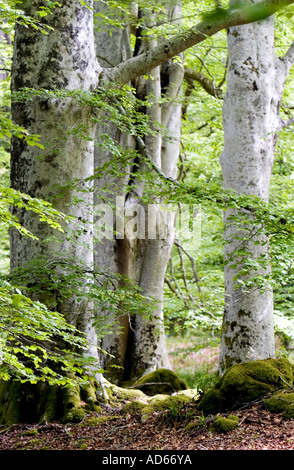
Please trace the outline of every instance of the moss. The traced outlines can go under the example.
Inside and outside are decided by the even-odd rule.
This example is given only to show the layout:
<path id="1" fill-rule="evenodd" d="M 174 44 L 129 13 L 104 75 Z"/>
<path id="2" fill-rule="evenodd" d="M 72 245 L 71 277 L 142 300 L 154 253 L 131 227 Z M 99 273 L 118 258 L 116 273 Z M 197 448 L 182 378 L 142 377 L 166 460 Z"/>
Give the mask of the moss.
<path id="1" fill-rule="evenodd" d="M 94 386 L 90 384 L 88 387 L 86 387 L 82 388 L 81 393 L 81 398 L 86 404 L 85 408 L 87 412 L 91 412 L 92 411 L 97 413 L 101 413 L 102 409 L 97 400 L 96 394 L 96 390 Z"/>
<path id="2" fill-rule="evenodd" d="M 290 403 L 292 404 L 289 404 L 287 408 L 285 410 L 283 414 L 284 417 L 288 419 L 293 419 L 294 417 L 294 403 Z"/>
<path id="3" fill-rule="evenodd" d="M 86 414 L 93 411 L 97 413 L 101 413 L 101 408 L 97 399 L 95 387 L 90 382 L 88 386 L 81 389 L 78 385 L 63 388 L 42 383 L 34 385 L 30 384 L 22 384 L 19 382 L 10 382 L 0 381 L 0 424 L 9 425 L 17 423 L 34 423 L 51 422 L 55 420 L 60 420 L 64 422 L 80 422 Z"/>
<path id="4" fill-rule="evenodd" d="M 89 446 L 88 445 L 85 439 L 80 439 L 74 442 L 74 447 L 78 449 L 85 449 Z"/>
<path id="5" fill-rule="evenodd" d="M 122 407 L 121 412 L 122 414 L 135 413 L 141 412 L 145 409 L 146 405 L 147 404 L 140 401 L 131 401 Z"/>
<path id="6" fill-rule="evenodd" d="M 265 400 L 264 404 L 266 408 L 270 411 L 274 413 L 278 413 L 283 412 L 283 414 L 286 418 L 291 419 L 294 417 L 294 392 L 280 392 L 275 394 L 271 397 Z"/>
<path id="7" fill-rule="evenodd" d="M 152 409 L 156 411 L 159 410 L 163 410 L 167 408 L 168 407 L 167 402 L 168 398 L 170 398 L 170 395 L 158 394 L 159 395 L 154 395 L 149 401 L 149 405 L 151 408 Z"/>
<path id="8" fill-rule="evenodd" d="M 154 409 L 151 405 L 147 405 L 142 409 L 141 418 L 141 422 L 143 423 L 148 420 L 150 413 L 151 415 L 154 411 Z"/>
<path id="9" fill-rule="evenodd" d="M 64 413 L 62 419 L 62 423 L 77 423 L 83 420 L 86 414 L 85 408 L 82 408 L 81 403 L 80 388 L 77 386 L 67 386 L 63 391 Z"/>
<path id="10" fill-rule="evenodd" d="M 110 385 L 109 389 L 111 392 L 113 397 L 117 398 L 119 400 L 127 400 L 138 399 L 142 398 L 146 396 L 145 393 L 140 390 L 129 389 L 125 389 L 121 387 L 114 385 Z"/>
<path id="11" fill-rule="evenodd" d="M 160 369 L 149 373 L 142 376 L 132 387 L 143 391 L 146 395 L 153 396 L 159 394 L 171 394 L 178 391 L 187 389 L 185 382 L 181 379 L 172 371 L 168 369 Z"/>
<path id="12" fill-rule="evenodd" d="M 87 426 L 94 427 L 109 421 L 114 421 L 119 419 L 120 417 L 116 415 L 112 415 L 114 416 L 92 416 L 86 417 L 83 422 L 83 426 Z"/>
<path id="13" fill-rule="evenodd" d="M 198 429 L 203 428 L 206 426 L 206 422 L 204 417 L 200 416 L 197 416 L 196 418 L 185 427 L 185 431 L 189 433 L 193 431 Z"/>
<path id="14" fill-rule="evenodd" d="M 28 449 L 35 448 L 39 446 L 42 446 L 46 442 L 44 438 L 41 438 L 37 439 L 32 439 L 26 444 L 26 448 Z"/>
<path id="15" fill-rule="evenodd" d="M 38 429 L 36 428 L 32 428 L 34 429 L 30 429 L 21 433 L 20 436 L 34 436 L 38 435 Z"/>
<path id="16" fill-rule="evenodd" d="M 239 423 L 239 419 L 237 416 L 233 415 L 228 415 L 230 416 L 224 417 L 220 416 L 216 417 L 211 427 L 211 431 L 214 432 L 219 432 L 224 433 L 229 432 L 236 428 L 237 427 Z"/>
<path id="17" fill-rule="evenodd" d="M 274 392 L 282 388 L 287 388 L 293 384 L 293 365 L 286 359 L 267 359 L 238 364 L 231 367 L 227 371 L 211 390 L 206 393 L 198 405 L 198 409 L 203 411 L 206 414 L 214 414 L 232 409 L 242 404 L 250 402 L 269 393 Z"/>
<path id="18" fill-rule="evenodd" d="M 62 422 L 65 423 L 78 423 L 82 421 L 86 415 L 86 413 L 84 409 L 82 408 L 74 408 L 69 411 L 65 413 L 62 419 Z"/>
<path id="19" fill-rule="evenodd" d="M 178 392 L 177 394 L 169 396 L 170 395 L 156 395 L 149 400 L 149 403 L 154 411 L 159 411 L 170 410 L 173 414 L 177 414 L 179 410 L 189 403 L 190 403 L 194 396 L 191 392 L 191 394 L 183 392 Z"/>

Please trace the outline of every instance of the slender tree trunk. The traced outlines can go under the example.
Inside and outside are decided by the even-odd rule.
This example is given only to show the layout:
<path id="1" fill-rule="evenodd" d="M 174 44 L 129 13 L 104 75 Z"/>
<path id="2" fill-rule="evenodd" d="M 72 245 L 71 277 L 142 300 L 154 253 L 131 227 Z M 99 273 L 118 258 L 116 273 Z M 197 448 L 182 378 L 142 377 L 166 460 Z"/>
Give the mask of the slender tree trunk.
<path id="1" fill-rule="evenodd" d="M 129 326 L 128 314 L 122 314 L 117 319 L 111 310 L 98 313 L 103 319 L 104 324 L 108 323 L 112 333 L 104 336 L 101 340 L 101 364 L 106 371 L 106 376 L 115 383 L 121 382 L 126 355 Z M 100 64 L 106 68 L 114 67 L 131 57 L 129 27 L 118 28 L 112 27 L 111 33 L 98 23 L 95 32 L 95 41 L 97 57 Z M 98 240 L 95 244 L 94 257 L 96 267 L 105 274 L 105 279 L 112 274 L 129 275 L 128 263 L 123 246 L 124 242 L 124 234 L 106 236 L 101 238 L 98 228 Z M 109 223 L 118 231 L 115 222 L 116 210 L 119 204 L 122 212 L 124 208 L 125 191 L 128 184 L 132 163 L 130 162 L 125 168 L 121 168 L 120 175 L 105 174 L 100 178 L 95 180 L 95 206 L 99 208 L 102 202 L 107 204 L 112 214 Z M 123 149 L 134 147 L 134 141 L 132 137 L 121 131 L 111 119 L 111 115 L 103 114 L 101 121 L 97 124 L 94 166 L 96 170 L 107 164 L 111 165 L 115 158 L 112 150 L 101 145 L 106 134 L 108 141 L 112 141 L 114 145 L 118 145 Z M 96 14 L 109 14 L 107 5 L 99 1 L 94 4 Z M 120 368 L 110 367 L 114 364 Z M 100 214 L 96 212 L 98 221 Z"/>
<path id="2" fill-rule="evenodd" d="M 103 364 L 109 378 L 117 382 L 138 376 L 145 372 L 161 367 L 170 367 L 166 350 L 162 308 L 164 275 L 171 251 L 173 236 L 174 214 L 167 214 L 167 220 L 160 220 L 160 201 L 154 200 L 150 211 L 148 205 L 144 205 L 140 200 L 144 193 L 144 184 L 135 181 L 130 173 L 135 162 L 130 162 L 130 166 L 125 172 L 125 177 L 100 180 L 96 187 L 98 203 L 101 187 L 107 182 L 115 190 L 115 194 L 120 197 L 121 209 L 125 215 L 125 231 L 118 237 L 98 243 L 95 250 L 95 263 L 108 272 L 117 272 L 127 276 L 139 286 L 143 295 L 156 301 L 152 309 L 152 318 L 146 318 L 139 313 L 133 318 L 127 315 L 119 317 L 120 330 L 114 329 L 113 334 L 104 337 L 101 349 L 108 351 L 113 357 L 105 356 Z M 171 61 L 161 67 L 157 67 L 150 72 L 151 78 L 146 80 L 142 76 L 134 82 L 139 97 L 144 99 L 148 96 L 153 96 L 152 106 L 146 111 L 154 122 L 161 123 L 167 127 L 171 139 L 163 138 L 159 135 L 145 137 L 145 149 L 157 165 L 170 176 L 175 176 L 179 153 L 181 113 L 181 107 L 178 101 L 183 78 L 183 69 Z M 127 30 L 115 31 L 117 40 L 115 44 L 104 32 L 97 32 L 96 37 L 97 55 L 103 42 L 104 48 L 99 60 L 103 66 L 115 65 L 129 56 L 130 47 L 126 46 Z M 120 145 L 135 148 L 136 140 L 127 138 L 110 122 L 105 126 L 99 126 L 101 135 L 107 127 L 107 134 Z M 110 151 L 108 154 L 96 147 L 95 166 L 98 167 L 113 158 Z M 139 230 L 144 230 L 144 235 L 135 234 L 132 230 L 137 211 L 144 215 L 143 225 Z M 148 237 L 148 224 L 152 223 L 158 232 L 167 233 L 166 237 Z M 169 19 L 179 14 L 178 7 L 170 10 Z M 136 47 L 134 52 L 140 54 L 147 44 L 140 42 L 140 48 Z M 162 107 L 158 100 L 166 93 L 167 101 Z M 136 186 L 135 193 L 129 189 L 130 183 Z M 107 57 L 108 64 L 101 62 L 101 57 Z M 119 58 L 117 44 L 121 45 L 121 55 Z M 144 163 L 139 163 L 141 170 L 146 170 Z M 121 369 L 110 367 L 114 364 L 120 365 Z M 96 8 L 100 10 L 102 6 L 97 1 Z M 154 41 L 148 46 L 153 47 Z"/>
<path id="3" fill-rule="evenodd" d="M 163 286 L 166 269 L 169 261 L 174 240 L 174 233 L 175 213 L 163 208 L 160 200 L 155 200 L 152 209 L 147 208 L 150 226 L 156 227 L 156 239 L 151 239 L 150 234 L 146 240 L 138 240 L 138 251 L 141 255 L 141 267 L 139 281 L 139 285 L 144 295 L 155 300 L 152 320 L 137 314 L 134 324 L 134 349 L 133 372 L 134 376 L 162 367 L 170 367 L 165 342 L 163 310 Z M 165 96 L 168 101 L 160 107 L 155 103 L 152 108 L 154 121 L 160 122 L 167 129 L 168 137 L 151 137 L 145 141 L 146 149 L 152 157 L 157 166 L 161 169 L 166 176 L 176 178 L 180 147 L 181 113 L 180 97 L 183 78 L 183 68 L 169 60 L 160 68 L 155 69 L 147 83 L 147 95 L 150 93 L 158 99 Z"/>
<path id="4" fill-rule="evenodd" d="M 281 97 L 286 76 L 282 61 L 277 57 L 274 46 L 274 18 L 271 17 L 264 21 L 238 27 L 229 28 L 228 35 L 229 60 L 227 90 L 224 101 L 223 112 L 223 121 L 225 142 L 221 160 L 225 188 L 230 188 L 241 194 L 256 196 L 267 202 L 269 198 L 270 181 L 278 132 L 280 125 L 279 113 Z M 228 262 L 225 268 L 225 310 L 223 323 L 220 366 L 221 372 L 235 363 L 258 359 L 263 359 L 275 356 L 273 317 L 273 294 L 269 287 L 263 291 L 256 286 L 248 291 L 240 285 L 240 280 L 245 282 L 253 275 L 267 276 L 270 272 L 269 243 L 265 236 L 258 232 L 261 227 L 245 226 L 245 230 L 240 231 L 237 223 L 231 218 L 238 214 L 229 209 L 225 214 L 225 258 Z M 239 270 L 244 267 L 236 250 L 248 251 L 254 260 L 266 260 L 266 266 L 245 276 L 239 275 Z M 243 220 L 253 221 L 249 213 L 243 213 Z"/>

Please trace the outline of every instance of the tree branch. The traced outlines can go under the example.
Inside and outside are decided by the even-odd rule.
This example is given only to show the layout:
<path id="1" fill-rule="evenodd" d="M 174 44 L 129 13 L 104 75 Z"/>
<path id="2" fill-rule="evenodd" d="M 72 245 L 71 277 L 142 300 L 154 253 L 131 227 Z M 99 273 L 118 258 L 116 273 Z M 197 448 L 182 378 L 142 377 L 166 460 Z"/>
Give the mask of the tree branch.
<path id="1" fill-rule="evenodd" d="M 294 40 L 293 42 L 289 48 L 287 52 L 282 59 L 284 63 L 286 63 L 289 70 L 294 63 Z"/>
<path id="2" fill-rule="evenodd" d="M 185 71 L 184 76 L 185 78 L 190 80 L 197 81 L 202 87 L 205 91 L 216 98 L 222 98 L 223 96 L 223 92 L 219 87 L 215 86 L 214 82 L 210 79 L 204 74 L 202 72 L 196 71 L 188 67 L 185 67 Z"/>
<path id="3" fill-rule="evenodd" d="M 281 124 L 280 128 L 281 130 L 285 128 L 294 124 L 294 118 L 293 118 L 286 120 L 282 120 L 281 118 L 280 122 L 281 120 Z"/>
<path id="4" fill-rule="evenodd" d="M 174 243 L 178 248 L 178 249 L 183 251 L 189 259 L 191 263 L 192 268 L 195 281 L 201 298 L 201 303 L 203 307 L 204 304 L 203 299 L 203 295 L 202 290 L 200 284 L 200 279 L 196 268 L 196 264 L 194 259 L 192 255 L 184 249 L 182 245 L 181 245 L 176 239 Z"/>
<path id="5" fill-rule="evenodd" d="M 232 7 L 226 10 L 220 9 L 209 16 L 201 22 L 191 28 L 184 34 L 182 32 L 169 39 L 163 41 L 157 46 L 149 50 L 138 56 L 132 58 L 111 69 L 104 69 L 100 76 L 101 80 L 112 81 L 118 84 L 125 84 L 137 77 L 145 74 L 173 57 L 198 44 L 222 30 L 233 26 L 237 26 L 263 20 L 272 15 L 279 10 L 294 3 L 294 0 L 262 0 L 256 4 L 252 5 L 245 4 L 237 8 Z"/>

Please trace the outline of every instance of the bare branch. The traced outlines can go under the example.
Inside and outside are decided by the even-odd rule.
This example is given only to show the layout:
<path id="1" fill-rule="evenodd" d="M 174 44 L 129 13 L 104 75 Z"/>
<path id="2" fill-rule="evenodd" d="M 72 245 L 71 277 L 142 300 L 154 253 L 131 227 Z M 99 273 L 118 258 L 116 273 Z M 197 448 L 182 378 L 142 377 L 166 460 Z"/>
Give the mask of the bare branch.
<path id="1" fill-rule="evenodd" d="M 183 248 L 181 244 L 177 241 L 174 242 L 174 243 L 178 248 L 184 252 L 189 259 L 191 263 L 192 268 L 195 281 L 201 298 L 201 303 L 203 307 L 203 297 L 202 290 L 200 284 L 200 279 L 197 271 L 196 266 L 195 260 L 192 255 Z"/>
<path id="2" fill-rule="evenodd" d="M 182 271 L 184 284 L 187 291 L 189 297 L 192 302 L 194 301 L 194 300 L 190 292 L 189 286 L 188 285 L 186 272 L 183 258 L 180 246 L 177 243 L 176 245 L 177 247 L 180 260 L 181 268 Z"/>
<path id="3" fill-rule="evenodd" d="M 219 87 L 215 86 L 214 80 L 209 79 L 206 75 L 201 72 L 197 71 L 194 70 L 188 67 L 185 67 L 185 75 L 184 73 L 185 78 L 189 79 L 190 80 L 197 81 L 207 93 L 217 98 L 222 98 L 223 96 L 223 92 Z"/>

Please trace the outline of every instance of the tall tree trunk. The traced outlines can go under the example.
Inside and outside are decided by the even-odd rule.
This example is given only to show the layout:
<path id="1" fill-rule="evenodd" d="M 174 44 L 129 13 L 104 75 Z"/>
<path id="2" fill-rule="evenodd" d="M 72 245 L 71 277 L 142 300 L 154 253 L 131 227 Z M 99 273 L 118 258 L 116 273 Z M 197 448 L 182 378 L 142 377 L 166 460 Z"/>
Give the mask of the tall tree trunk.
<path id="1" fill-rule="evenodd" d="M 117 382 L 138 376 L 145 372 L 161 367 L 170 367 L 166 350 L 162 308 L 164 275 L 171 251 L 173 240 L 174 215 L 166 213 L 168 219 L 160 221 L 160 201 L 154 200 L 150 211 L 150 205 L 144 205 L 140 200 L 144 193 L 144 184 L 134 182 L 132 174 L 134 161 L 130 165 L 123 178 L 100 180 L 97 186 L 97 202 L 99 202 L 100 189 L 107 180 L 115 190 L 115 194 L 120 197 L 121 208 L 125 216 L 125 231 L 118 237 L 98 243 L 95 250 L 95 262 L 101 268 L 128 276 L 141 290 L 142 295 L 155 300 L 152 310 L 152 318 L 146 318 L 138 313 L 133 319 L 126 315 L 119 318 L 120 331 L 115 331 L 103 339 L 102 349 L 111 354 L 113 358 L 106 355 L 103 362 L 108 377 Z M 183 78 L 183 69 L 171 60 L 162 67 L 157 67 L 150 72 L 151 79 L 141 77 L 134 82 L 139 97 L 145 99 L 148 95 L 153 96 L 153 103 L 147 112 L 152 120 L 166 126 L 170 139 L 159 136 L 145 136 L 145 149 L 156 164 L 160 168 L 169 176 L 175 176 L 179 154 L 181 107 L 178 101 Z M 126 46 L 125 40 L 128 36 L 125 30 L 115 32 L 117 39 L 116 44 L 101 32 L 96 33 L 97 54 L 100 50 L 100 44 L 104 44 L 103 55 L 111 65 L 115 65 L 129 55 L 130 48 Z M 136 140 L 125 137 L 111 122 L 100 127 L 100 133 L 107 132 L 116 142 L 125 147 L 136 147 Z M 144 214 L 143 237 L 128 230 L 133 222 L 127 217 L 135 218 L 137 210 Z M 110 161 L 112 157 L 111 152 L 107 154 L 97 147 L 95 154 L 95 166 L 99 167 L 106 161 Z M 157 222 L 157 232 L 167 233 L 166 237 L 148 238 L 148 221 L 151 226 L 151 217 L 154 228 Z M 170 8 L 169 19 L 179 17 L 179 8 Z M 158 100 L 166 93 L 167 102 L 161 107 Z M 141 53 L 146 44 L 140 42 L 141 49 L 135 48 L 135 53 Z M 135 193 L 128 189 L 130 183 L 136 186 Z M 121 45 L 121 58 L 117 53 L 117 44 Z M 140 169 L 146 171 L 145 163 L 139 162 Z M 96 9 L 101 9 L 100 2 L 96 2 Z M 110 367 L 115 364 L 120 365 L 121 369 Z"/>
<path id="2" fill-rule="evenodd" d="M 111 311 L 104 311 L 99 314 L 103 319 L 103 323 L 108 323 L 111 334 L 106 334 L 101 340 L 101 364 L 106 371 L 106 377 L 117 384 L 122 378 L 124 365 L 126 356 L 129 325 L 128 315 L 124 314 L 116 318 Z M 129 27 L 119 28 L 112 27 L 111 33 L 98 23 L 95 29 L 95 41 L 97 57 L 100 64 L 106 68 L 114 67 L 125 60 L 131 58 Z M 115 223 L 115 209 L 121 213 L 124 209 L 125 190 L 128 184 L 131 167 L 131 163 L 125 168 L 121 168 L 120 174 L 115 176 L 106 172 L 100 178 L 95 180 L 95 206 L 99 208 L 103 202 L 108 205 L 111 214 L 109 223 L 115 230 L 119 230 Z M 100 239 L 101 235 L 98 228 L 98 241 L 95 245 L 94 254 L 95 266 L 107 276 L 113 274 L 129 275 L 128 262 L 125 256 L 123 248 L 123 233 L 116 237 L 113 233 Z M 102 120 L 97 125 L 96 136 L 97 144 L 95 148 L 94 167 L 97 171 L 106 164 L 112 164 L 115 158 L 112 150 L 102 146 L 103 136 L 107 135 L 108 141 L 112 141 L 114 145 L 118 145 L 124 149 L 135 147 L 133 138 L 120 130 L 107 113 L 105 113 Z M 108 6 L 104 3 L 99 1 L 94 3 L 95 14 L 104 14 L 109 15 Z M 98 221 L 100 214 L 95 211 Z M 110 367 L 114 364 L 120 368 Z"/>
<path id="3" fill-rule="evenodd" d="M 253 195 L 265 201 L 269 200 L 270 181 L 280 121 L 279 114 L 281 97 L 286 75 L 283 62 L 277 57 L 274 46 L 274 18 L 271 17 L 264 21 L 238 27 L 228 28 L 228 47 L 229 57 L 227 91 L 224 99 L 223 120 L 225 144 L 221 158 L 224 186 L 244 195 Z M 225 258 L 228 262 L 225 268 L 225 308 L 222 332 L 220 367 L 222 372 L 232 364 L 251 360 L 268 358 L 275 356 L 273 316 L 273 294 L 269 286 L 264 292 L 256 286 L 248 291 L 240 285 L 240 280 L 245 282 L 253 275 L 265 276 L 270 273 L 269 244 L 265 236 L 257 233 L 259 228 L 252 225 L 244 226 L 245 230 L 239 231 L 238 224 L 234 222 L 235 211 L 229 210 L 225 212 Z M 252 271 L 248 277 L 237 274 L 244 265 L 238 264 L 239 256 L 236 250 L 248 251 L 255 260 L 267 259 L 267 265 L 257 271 Z M 252 217 L 244 211 L 244 220 L 252 221 Z"/>
<path id="4" fill-rule="evenodd" d="M 37 147 L 31 147 L 18 138 L 13 138 L 11 154 L 11 183 L 12 187 L 33 197 L 53 202 L 56 208 L 66 214 L 73 216 L 73 220 L 66 226 L 64 234 L 58 234 L 31 212 L 23 212 L 15 211 L 23 225 L 40 239 L 37 241 L 23 237 L 14 230 L 11 234 L 11 270 L 23 266 L 32 259 L 43 257 L 52 261 L 55 256 L 68 258 L 78 262 L 82 262 L 86 269 L 92 269 L 93 265 L 92 221 L 93 205 L 93 193 L 89 184 L 84 181 L 93 174 L 94 130 L 90 107 L 84 106 L 74 99 L 43 96 L 13 103 L 12 110 L 13 120 L 33 134 L 39 134 L 44 151 Z M 12 78 L 12 91 L 16 92 L 25 87 L 54 91 L 59 89 L 91 91 L 96 87 L 99 71 L 94 46 L 92 19 L 92 13 L 88 8 L 81 6 L 80 0 L 66 1 L 43 20 L 54 29 L 47 34 L 17 24 L 15 33 Z M 90 355 L 98 361 L 96 332 L 92 325 L 93 307 L 91 302 L 81 301 L 74 295 L 56 305 L 58 310 L 63 313 L 67 321 L 83 332 L 88 340 Z M 57 196 L 70 181 L 80 180 L 82 201 L 76 203 L 76 197 L 81 195 L 75 189 L 65 190 L 62 197 Z M 31 0 L 25 3 L 25 12 L 33 17 L 43 2 Z M 77 132 L 81 123 L 85 126 L 82 130 L 87 133 L 87 140 Z M 46 296 L 45 301 L 50 303 L 52 299 Z"/>

